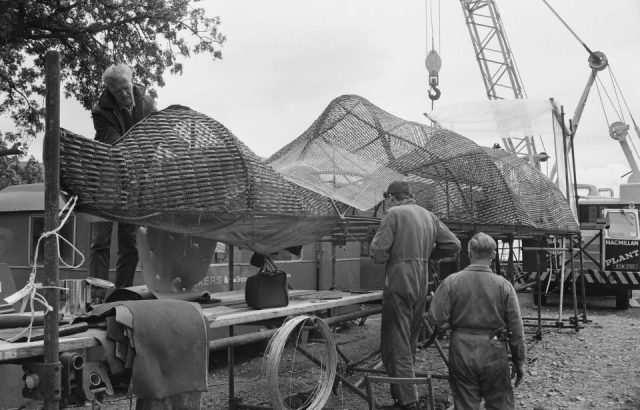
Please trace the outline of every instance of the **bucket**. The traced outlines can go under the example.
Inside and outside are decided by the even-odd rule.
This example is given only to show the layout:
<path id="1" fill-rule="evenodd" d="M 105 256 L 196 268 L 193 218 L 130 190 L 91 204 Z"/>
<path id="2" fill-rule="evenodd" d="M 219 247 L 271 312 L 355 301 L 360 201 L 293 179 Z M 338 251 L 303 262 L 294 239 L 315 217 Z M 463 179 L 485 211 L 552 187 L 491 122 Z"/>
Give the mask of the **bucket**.
<path id="1" fill-rule="evenodd" d="M 60 286 L 67 290 L 62 292 L 60 300 L 61 303 L 60 310 L 64 315 L 79 316 L 87 313 L 87 305 L 91 302 L 92 288 L 97 287 L 107 289 L 112 288 L 115 286 L 112 282 L 105 280 L 91 277 L 84 279 L 72 279 L 60 280 Z"/>

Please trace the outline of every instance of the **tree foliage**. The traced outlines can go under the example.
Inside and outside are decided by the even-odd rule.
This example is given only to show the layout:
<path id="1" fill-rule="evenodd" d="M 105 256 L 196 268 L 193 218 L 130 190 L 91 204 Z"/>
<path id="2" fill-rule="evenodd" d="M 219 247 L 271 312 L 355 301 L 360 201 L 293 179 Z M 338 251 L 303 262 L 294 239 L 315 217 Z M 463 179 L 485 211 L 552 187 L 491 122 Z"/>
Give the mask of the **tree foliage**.
<path id="1" fill-rule="evenodd" d="M 129 64 L 134 70 L 135 80 L 149 87 L 152 95 L 154 86 L 164 86 L 164 73 L 182 74 L 183 68 L 181 59 L 200 53 L 210 54 L 214 60 L 222 58 L 220 48 L 226 39 L 219 31 L 220 17 L 206 17 L 205 9 L 192 7 L 197 0 L 0 0 L 0 115 L 10 115 L 24 142 L 43 130 L 43 115 L 45 62 L 44 57 L 47 50 L 57 49 L 61 57 L 61 78 L 65 97 L 75 97 L 89 110 L 96 101 L 101 90 L 101 74 L 109 65 L 120 63 Z"/>
<path id="2" fill-rule="evenodd" d="M 25 161 L 19 161 L 23 155 L 15 154 L 15 151 L 19 149 L 19 144 L 14 143 L 18 139 L 18 135 L 14 133 L 0 133 L 0 190 L 9 185 L 38 183 L 44 181 L 44 175 L 42 167 L 32 155 Z M 8 143 L 14 144 L 10 147 Z"/>

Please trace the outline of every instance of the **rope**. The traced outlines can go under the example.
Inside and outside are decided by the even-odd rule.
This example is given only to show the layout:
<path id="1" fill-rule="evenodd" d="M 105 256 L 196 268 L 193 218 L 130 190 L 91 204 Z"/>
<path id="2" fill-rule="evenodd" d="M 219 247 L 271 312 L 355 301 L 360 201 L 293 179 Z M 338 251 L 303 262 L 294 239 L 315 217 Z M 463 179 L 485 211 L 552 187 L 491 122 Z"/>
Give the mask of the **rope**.
<path id="1" fill-rule="evenodd" d="M 263 364 L 263 372 L 267 377 L 270 400 L 272 407 L 276 410 L 303 409 L 310 410 L 321 410 L 331 394 L 337 367 L 337 358 L 336 343 L 330 328 L 324 321 L 314 316 L 300 315 L 287 320 L 278 330 L 270 340 L 267 347 Z M 324 339 L 324 354 L 316 358 L 321 371 L 317 384 L 308 397 L 299 407 L 290 407 L 282 398 L 280 394 L 280 364 L 285 346 L 289 340 L 294 341 L 294 353 L 292 359 L 285 359 L 290 363 L 288 393 L 290 397 L 293 392 L 291 382 L 294 378 L 293 365 L 296 361 L 296 356 L 301 333 L 303 329 L 303 324 L 310 320 L 320 331 Z M 294 339 L 290 339 L 291 334 L 300 326 Z"/>
<path id="2" fill-rule="evenodd" d="M 43 306 L 47 313 L 53 311 L 53 307 L 49 304 L 43 295 L 38 292 L 38 289 L 56 289 L 64 291 L 69 289 L 57 286 L 42 286 L 35 283 L 37 268 L 37 260 L 40 244 L 42 240 L 50 236 L 56 236 L 58 247 L 57 245 L 58 258 L 66 268 L 78 268 L 83 265 L 85 259 L 81 252 L 69 241 L 59 234 L 60 230 L 65 225 L 77 203 L 77 196 L 73 196 L 65 204 L 58 214 L 62 219 L 58 227 L 51 231 L 43 232 L 40 236 L 36 244 L 32 269 L 27 283 L 22 289 L 4 299 L 9 304 L 13 304 L 21 300 L 28 298 L 31 311 L 31 317 L 29 325 L 15 337 L 19 337 L 28 332 L 27 342 L 30 342 L 35 314 L 35 304 L 36 302 Z M 75 265 L 66 264 L 60 253 L 60 238 L 69 245 L 81 258 L 80 264 Z"/>

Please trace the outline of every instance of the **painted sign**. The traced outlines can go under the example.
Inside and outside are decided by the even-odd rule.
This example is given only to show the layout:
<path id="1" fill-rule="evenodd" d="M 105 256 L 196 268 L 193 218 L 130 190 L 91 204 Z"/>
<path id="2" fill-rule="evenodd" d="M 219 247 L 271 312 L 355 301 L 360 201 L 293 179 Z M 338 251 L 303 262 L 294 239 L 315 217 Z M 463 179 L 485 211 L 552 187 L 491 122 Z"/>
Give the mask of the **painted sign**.
<path id="1" fill-rule="evenodd" d="M 640 271 L 640 240 L 617 239 L 605 238 L 604 255 L 604 270 L 609 271 Z"/>

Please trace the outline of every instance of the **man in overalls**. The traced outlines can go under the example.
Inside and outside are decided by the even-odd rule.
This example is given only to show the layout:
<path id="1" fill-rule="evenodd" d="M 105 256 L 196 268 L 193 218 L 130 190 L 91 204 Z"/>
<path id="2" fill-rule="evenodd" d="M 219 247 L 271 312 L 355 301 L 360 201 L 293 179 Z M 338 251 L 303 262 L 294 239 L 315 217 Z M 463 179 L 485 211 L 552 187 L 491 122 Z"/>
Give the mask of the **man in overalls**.
<path id="1" fill-rule="evenodd" d="M 519 386 L 524 374 L 525 351 L 523 325 L 516 292 L 508 280 L 493 273 L 490 267 L 496 253 L 496 241 L 485 233 L 478 233 L 471 238 L 468 245 L 470 264 L 467 268 L 444 279 L 436 291 L 427 316 L 429 323 L 438 328 L 448 324 L 451 328 L 451 338 L 449 346 L 449 382 L 456 409 L 479 409 L 481 401 L 484 397 L 486 409 L 514 409 L 514 397 L 510 379 L 507 344 L 511 350 L 514 373 L 516 377 L 515 386 Z"/>
<path id="2" fill-rule="evenodd" d="M 414 363 L 414 356 L 426 307 L 428 292 L 428 262 L 430 258 L 437 259 L 455 255 L 460 249 L 460 241 L 440 220 L 436 215 L 418 205 L 412 197 L 408 183 L 401 181 L 393 181 L 385 193 L 389 207 L 370 246 L 370 253 L 375 263 L 386 263 L 381 324 L 381 346 L 382 360 L 389 377 L 408 378 L 415 378 Z M 401 384 L 391 384 L 391 395 L 395 402 L 391 409 L 417 409 L 418 397 L 415 385 Z"/>

